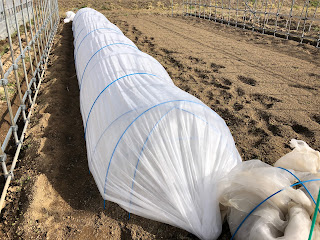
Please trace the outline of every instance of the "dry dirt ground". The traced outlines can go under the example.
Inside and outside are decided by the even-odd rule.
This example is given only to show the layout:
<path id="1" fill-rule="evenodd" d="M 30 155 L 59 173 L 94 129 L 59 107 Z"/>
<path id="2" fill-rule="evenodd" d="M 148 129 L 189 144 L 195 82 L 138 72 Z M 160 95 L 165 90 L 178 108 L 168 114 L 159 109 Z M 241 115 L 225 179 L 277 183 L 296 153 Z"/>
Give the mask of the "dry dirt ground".
<path id="1" fill-rule="evenodd" d="M 289 139 L 296 138 L 304 140 L 312 147 L 320 151 L 320 100 L 318 92 L 320 88 L 320 51 L 313 47 L 220 25 L 206 20 L 177 16 L 172 18 L 167 15 L 145 11 L 112 11 L 104 10 L 105 15 L 120 28 L 142 50 L 153 56 L 166 68 L 176 85 L 200 99 L 223 117 L 229 126 L 243 160 L 257 158 L 271 164 L 290 150 L 288 145 Z M 21 160 L 17 168 L 16 179 L 11 186 L 6 208 L 1 216 L 0 229 L 0 238 L 21 239 L 196 239 L 193 235 L 171 226 L 134 216 L 128 221 L 128 214 L 114 203 L 108 202 L 104 211 L 103 201 L 88 170 L 82 123 L 79 107 L 79 94 L 73 58 L 73 38 L 71 25 L 61 23 L 55 41 L 46 76 L 33 120 L 29 130 Z M 229 239 L 227 225 L 220 239 Z"/>

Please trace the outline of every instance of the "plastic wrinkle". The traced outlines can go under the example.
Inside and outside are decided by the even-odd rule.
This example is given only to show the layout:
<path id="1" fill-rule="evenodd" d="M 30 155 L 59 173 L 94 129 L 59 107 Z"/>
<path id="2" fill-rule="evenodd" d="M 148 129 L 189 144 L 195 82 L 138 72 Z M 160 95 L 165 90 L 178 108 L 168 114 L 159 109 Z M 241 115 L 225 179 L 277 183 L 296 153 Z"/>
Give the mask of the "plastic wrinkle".
<path id="1" fill-rule="evenodd" d="M 191 103 L 198 104 L 201 106 L 203 106 L 204 105 L 198 103 L 186 100 L 172 100 L 174 101 L 169 101 L 158 104 L 148 109 L 141 114 L 135 119 L 134 119 L 122 134 L 117 143 L 114 149 L 110 159 L 109 163 L 105 180 L 105 187 L 107 183 L 107 178 L 109 171 L 110 165 L 114 154 L 119 143 L 126 132 L 131 126 L 135 121 L 147 112 L 154 108 L 155 108 L 161 105 L 173 102 L 187 102 Z M 104 192 L 106 193 L 106 186 Z M 208 107 L 206 106 L 204 106 L 204 107 Z"/>
<path id="2" fill-rule="evenodd" d="M 94 32 L 98 30 L 110 30 L 114 31 L 118 34 L 122 34 L 122 33 L 114 29 L 110 28 L 97 28 L 99 29 L 95 29 L 90 32 L 86 35 L 85 36 L 81 41 L 78 46 L 78 47 L 75 52 L 75 62 L 76 60 L 77 54 L 80 47 L 83 42 L 88 36 L 89 35 Z"/>
<path id="3" fill-rule="evenodd" d="M 312 195 L 308 189 L 304 184 L 303 182 L 302 185 L 305 189 L 312 199 L 312 200 L 316 206 L 316 202 Z M 284 170 L 288 172 L 292 175 L 300 182 L 302 181 L 297 177 L 297 176 L 287 169 L 280 167 L 277 168 Z M 319 208 L 318 211 L 320 212 Z"/>
<path id="4" fill-rule="evenodd" d="M 244 223 L 253 212 L 258 208 L 265 202 L 277 194 L 288 188 L 284 188 L 274 193 L 265 199 L 261 202 L 254 208 L 249 212 L 239 225 L 235 232 L 234 233 L 231 238 L 231 240 L 234 239 L 234 238 L 236 234 Z M 301 185 L 305 183 L 317 181 L 320 181 L 320 179 L 312 179 L 310 180 L 304 181 L 295 183 L 295 184 L 290 185 L 290 187 L 295 187 L 293 186 Z"/>
<path id="5" fill-rule="evenodd" d="M 134 183 L 134 182 L 136 174 L 140 160 L 142 154 L 148 141 L 151 136 L 151 135 L 156 127 L 172 110 L 177 109 L 181 110 L 193 115 L 203 121 L 210 126 L 207 121 L 206 121 L 198 116 L 186 110 L 180 108 L 174 107 L 172 109 L 168 111 L 165 115 L 160 118 L 159 120 L 154 126 L 151 130 L 147 137 L 147 138 L 144 143 L 139 155 L 138 159 L 134 173 L 132 184 L 132 189 L 133 191 Z M 132 196 L 132 192 L 131 190 L 131 194 Z M 131 205 L 131 200 L 130 203 Z"/>
<path id="6" fill-rule="evenodd" d="M 90 109 L 86 122 L 85 127 L 84 136 L 86 136 L 86 133 L 88 121 L 93 108 L 95 104 L 103 92 L 110 86 L 114 83 L 121 79 L 131 76 L 136 75 L 147 75 L 157 77 L 156 75 L 147 73 L 132 73 L 134 74 L 129 74 L 125 76 L 123 76 L 115 80 L 105 87 L 99 94 L 96 98 L 92 105 L 92 107 Z"/>
<path id="7" fill-rule="evenodd" d="M 291 139 L 290 144 L 290 145 L 293 149 L 293 150 L 282 157 L 273 165 L 276 167 L 282 167 L 288 169 L 292 169 L 296 171 L 305 172 L 317 173 L 320 169 L 320 152 L 315 150 L 310 147 L 309 147 L 307 143 L 301 140 Z"/>
<path id="8" fill-rule="evenodd" d="M 136 47 L 125 43 L 112 43 L 114 44 L 110 44 L 105 46 L 101 48 L 91 56 L 91 57 L 87 63 L 82 74 L 80 86 L 80 91 L 81 89 L 83 78 L 83 77 L 88 66 L 93 57 L 99 52 L 104 49 L 111 46 L 118 45 L 123 45 L 132 47 L 137 49 L 138 50 Z"/>

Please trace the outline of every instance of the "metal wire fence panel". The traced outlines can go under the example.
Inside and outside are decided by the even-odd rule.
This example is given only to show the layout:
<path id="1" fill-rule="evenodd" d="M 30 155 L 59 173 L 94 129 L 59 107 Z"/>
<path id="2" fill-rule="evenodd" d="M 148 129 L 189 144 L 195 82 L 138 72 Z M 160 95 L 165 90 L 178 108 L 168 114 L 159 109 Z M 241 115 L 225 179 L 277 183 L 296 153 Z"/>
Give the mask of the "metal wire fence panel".
<path id="1" fill-rule="evenodd" d="M 183 0 L 183 15 L 192 16 L 211 20 L 229 25 L 260 32 L 264 34 L 270 34 L 275 36 L 298 41 L 302 43 L 309 43 L 320 48 L 320 0 L 234 0 Z"/>
<path id="2" fill-rule="evenodd" d="M 59 21 L 58 3 L 57 0 L 2 0 L 0 10 L 0 38 L 4 36 L 4 40 L 0 41 L 0 116 L 2 116 L 0 123 L 0 161 L 2 166 L 5 182 L 0 200 L 0 212 L 3 208 L 6 195 L 10 182 L 14 177 L 13 173 L 23 144 L 26 130 L 32 114 L 41 83 L 43 79 L 52 43 Z M 7 154 L 9 150 L 9 148 L 11 154 Z M 4 31 L 5 35 L 1 35 Z"/>
<path id="3" fill-rule="evenodd" d="M 11 31 L 13 33 L 17 31 L 16 27 L 15 18 L 15 14 L 14 14 L 16 11 L 16 16 L 18 21 L 18 25 L 21 26 L 23 23 L 23 17 L 26 22 L 28 18 L 27 9 L 28 11 L 27 7 L 31 7 L 32 2 L 30 1 L 32 0 L 28 0 L 25 2 L 20 1 L 22 0 L 15 0 L 15 10 L 13 5 L 13 1 L 6 1 L 6 8 L 8 15 L 7 17 L 10 29 L 10 33 Z M 0 40 L 2 40 L 8 37 L 7 33 L 6 24 L 3 6 L 3 2 L 4 1 L 0 0 Z"/>

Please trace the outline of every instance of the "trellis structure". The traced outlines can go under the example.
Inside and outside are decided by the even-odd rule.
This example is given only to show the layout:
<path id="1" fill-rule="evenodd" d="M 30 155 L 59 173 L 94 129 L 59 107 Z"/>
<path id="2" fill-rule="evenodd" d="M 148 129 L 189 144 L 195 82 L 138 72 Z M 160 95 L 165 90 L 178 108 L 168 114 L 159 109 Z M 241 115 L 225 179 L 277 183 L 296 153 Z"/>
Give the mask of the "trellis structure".
<path id="1" fill-rule="evenodd" d="M 14 5 L 12 0 L 10 1 L 6 1 L 6 9 L 7 17 L 10 29 L 11 34 L 12 33 L 17 31 L 16 27 L 15 18 L 16 16 L 18 23 L 19 27 L 20 26 L 24 23 L 23 22 L 22 18 L 23 16 L 25 21 L 28 21 L 28 16 L 27 7 L 31 8 L 32 1 L 30 0 L 24 1 L 18 0 L 14 0 Z M 0 0 L 0 40 L 4 40 L 8 37 L 7 33 L 6 24 L 2 0 Z M 31 17 L 32 19 L 32 14 Z"/>
<path id="2" fill-rule="evenodd" d="M 0 150 L 0 159 L 5 179 L 5 182 L 0 200 L 0 212 L 3 208 L 5 199 L 9 185 L 14 176 L 13 174 L 24 140 L 25 135 L 36 101 L 47 64 L 53 40 L 59 21 L 58 3 L 57 0 L 19 0 L 20 4 L 17 6 L 17 0 L 8 1 L 1 0 L 2 8 L 8 38 L 0 45 L 7 45 L 8 51 L 2 51 L 0 57 L 0 85 L 2 102 L 0 108 L 4 109 L 6 105 L 6 112 L 2 114 L 3 118 L 0 127 L 1 133 L 6 130 L 3 125 L 7 118 L 10 125 L 4 139 L 0 139 L 2 143 Z M 9 17 L 13 14 L 14 18 L 16 32 L 12 32 L 9 21 Z M 17 15 L 20 9 L 22 15 L 22 25 L 20 25 Z M 7 152 L 10 147 L 13 155 L 8 156 Z M 27 11 L 21 11 L 23 7 Z"/>
<path id="3" fill-rule="evenodd" d="M 320 47 L 320 0 L 231 0 L 183 0 L 183 13 L 187 16 L 193 16 L 210 20 L 241 28 L 260 32 L 264 34 L 270 34 L 275 36 L 298 41 L 302 43 L 308 43 Z"/>

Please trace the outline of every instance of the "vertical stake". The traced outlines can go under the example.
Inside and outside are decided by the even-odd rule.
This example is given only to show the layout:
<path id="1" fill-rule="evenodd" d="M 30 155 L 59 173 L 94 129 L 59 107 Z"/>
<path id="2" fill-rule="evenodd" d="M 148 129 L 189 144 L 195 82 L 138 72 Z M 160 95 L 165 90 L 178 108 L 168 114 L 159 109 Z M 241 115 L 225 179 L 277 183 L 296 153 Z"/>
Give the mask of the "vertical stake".
<path id="1" fill-rule="evenodd" d="M 171 3 L 172 7 L 171 17 L 173 17 L 173 0 L 172 1 L 172 5 Z"/>
<path id="2" fill-rule="evenodd" d="M 319 191 L 316 205 L 313 217 L 310 231 L 308 240 L 311 240 L 312 238 L 313 233 L 314 229 L 314 228 L 316 221 L 317 216 L 320 203 L 320 188 Z"/>

